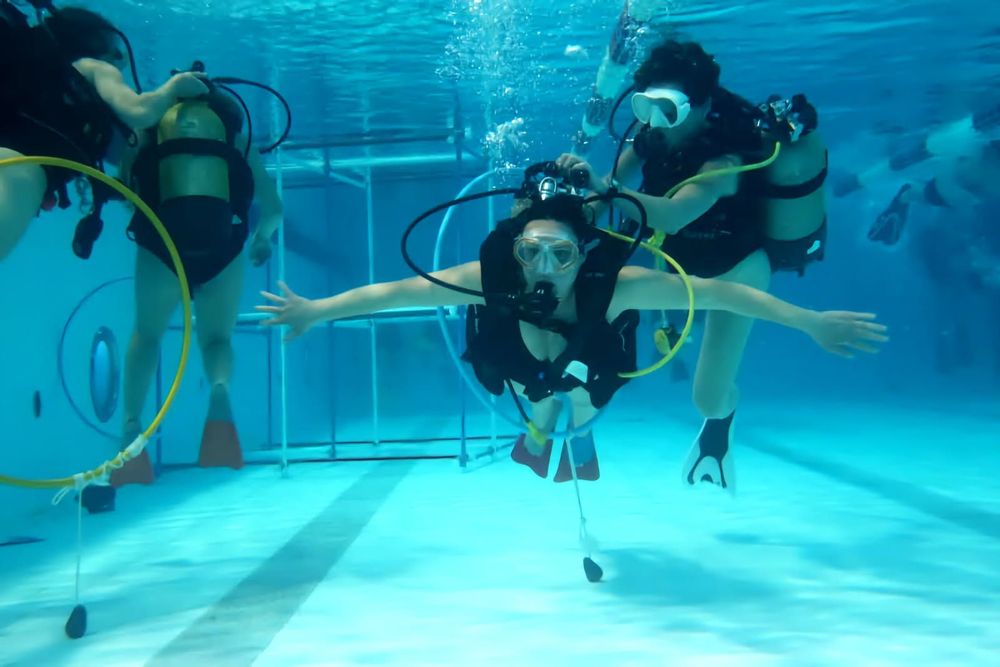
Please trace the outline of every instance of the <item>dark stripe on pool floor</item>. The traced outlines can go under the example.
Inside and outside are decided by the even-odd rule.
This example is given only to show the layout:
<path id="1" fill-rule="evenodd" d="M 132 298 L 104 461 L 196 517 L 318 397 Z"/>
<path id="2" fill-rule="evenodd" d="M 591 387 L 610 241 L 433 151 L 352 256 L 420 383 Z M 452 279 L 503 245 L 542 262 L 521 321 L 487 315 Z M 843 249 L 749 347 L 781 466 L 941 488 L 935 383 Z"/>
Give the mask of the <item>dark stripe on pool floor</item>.
<path id="1" fill-rule="evenodd" d="M 996 540 L 1000 540 L 1000 515 L 939 493 L 927 490 L 917 485 L 901 481 L 844 464 L 814 456 L 809 453 L 782 446 L 757 438 L 741 439 L 740 444 L 763 453 L 800 466 L 838 481 L 872 493 L 886 499 Z"/>
<path id="2" fill-rule="evenodd" d="M 413 469 L 414 461 L 385 461 L 376 464 L 305 525 L 282 547 L 261 564 L 146 664 L 155 666 L 180 665 L 245 666 L 253 663 L 355 541 L 398 484 Z"/>

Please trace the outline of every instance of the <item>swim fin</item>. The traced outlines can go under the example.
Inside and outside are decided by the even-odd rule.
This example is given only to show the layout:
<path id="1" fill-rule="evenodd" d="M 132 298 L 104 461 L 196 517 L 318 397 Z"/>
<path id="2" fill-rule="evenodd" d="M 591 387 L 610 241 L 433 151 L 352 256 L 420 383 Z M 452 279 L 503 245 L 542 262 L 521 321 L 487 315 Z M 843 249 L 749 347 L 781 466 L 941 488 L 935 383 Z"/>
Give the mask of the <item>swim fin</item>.
<path id="1" fill-rule="evenodd" d="M 723 419 L 707 419 L 692 446 L 683 469 L 683 481 L 692 487 L 701 481 L 717 485 L 731 493 L 735 493 L 736 481 L 735 468 L 730 443 L 735 412 Z"/>
<path id="2" fill-rule="evenodd" d="M 149 485 L 155 481 L 155 474 L 147 449 L 143 449 L 139 455 L 125 463 L 122 467 L 111 472 L 109 481 L 112 488 L 118 488 L 131 484 L 140 484 Z M 134 442 L 137 437 L 142 433 L 142 428 L 137 421 L 130 421 L 124 426 L 121 444 L 123 450 Z M 87 487 L 86 491 L 92 487 Z"/>
<path id="3" fill-rule="evenodd" d="M 573 480 L 573 474 L 568 449 L 572 446 L 573 461 L 576 465 L 576 479 L 587 481 L 596 481 L 600 476 L 598 460 L 592 432 L 586 435 L 573 438 L 563 444 L 559 465 L 552 481 L 559 483 Z"/>
<path id="4" fill-rule="evenodd" d="M 218 385 L 212 388 L 209 406 L 199 451 L 199 467 L 227 467 L 238 470 L 243 467 L 242 449 L 234 422 L 227 388 L 223 385 Z"/>
<path id="5" fill-rule="evenodd" d="M 200 446 L 198 463 L 200 467 L 226 467 L 238 470 L 242 468 L 244 464 L 241 446 L 236 427 L 232 421 L 224 420 L 207 420 L 204 426 L 202 438 Z"/>
<path id="6" fill-rule="evenodd" d="M 122 467 L 112 470 L 107 481 L 94 481 L 81 491 L 81 502 L 90 514 L 94 514 L 115 511 L 117 488 L 132 484 L 150 485 L 155 481 L 155 473 L 147 449 L 143 449 L 139 455 L 125 462 Z M 131 445 L 142 432 L 142 428 L 136 420 L 126 422 L 120 443 L 122 451 Z"/>
<path id="7" fill-rule="evenodd" d="M 552 439 L 547 440 L 542 447 L 542 451 L 537 454 L 532 453 L 527 447 L 525 443 L 529 435 L 525 434 L 520 434 L 511 451 L 511 459 L 517 463 L 524 465 L 531 469 L 535 474 L 543 479 L 547 477 L 549 468 L 552 448 Z"/>
<path id="8" fill-rule="evenodd" d="M 909 208 L 909 202 L 906 196 L 912 186 L 907 183 L 902 186 L 889 205 L 876 219 L 869 229 L 867 235 L 869 240 L 891 246 L 896 244 L 901 238 L 907 220 Z"/>

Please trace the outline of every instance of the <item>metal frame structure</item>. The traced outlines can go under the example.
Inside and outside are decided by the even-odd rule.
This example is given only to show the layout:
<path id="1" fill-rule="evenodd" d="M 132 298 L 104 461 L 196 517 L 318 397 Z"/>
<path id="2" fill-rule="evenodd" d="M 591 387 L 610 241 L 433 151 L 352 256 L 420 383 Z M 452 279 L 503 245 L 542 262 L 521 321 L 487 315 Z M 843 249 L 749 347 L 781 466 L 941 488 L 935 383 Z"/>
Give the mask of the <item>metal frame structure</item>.
<path id="1" fill-rule="evenodd" d="M 463 165 L 463 156 L 484 159 L 463 145 L 464 131 L 456 131 L 400 136 L 372 137 L 367 130 L 362 137 L 333 137 L 323 140 L 287 144 L 274 152 L 274 162 L 266 168 L 274 176 L 280 196 L 287 190 L 286 176 L 304 171 L 307 176 L 315 174 L 315 179 L 297 179 L 294 188 L 326 188 L 335 182 L 364 190 L 368 255 L 368 283 L 374 283 L 375 235 L 373 169 L 385 167 L 425 166 L 435 164 Z M 501 440 L 513 439 L 515 435 L 499 435 L 496 415 L 491 415 L 490 433 L 470 434 L 467 430 L 465 388 L 457 372 L 460 388 L 460 434 L 456 437 L 384 439 L 380 433 L 377 342 L 379 325 L 387 323 L 437 321 L 437 309 L 401 309 L 327 323 L 328 328 L 367 328 L 370 332 L 370 346 L 372 398 L 372 438 L 361 440 L 337 440 L 335 419 L 329 442 L 292 444 L 288 442 L 287 363 L 284 341 L 278 343 L 280 434 L 277 444 L 272 431 L 274 402 L 273 390 L 274 344 L 268 344 L 268 443 L 272 449 L 246 453 L 245 457 L 248 463 L 275 462 L 275 445 L 280 445 L 280 457 L 277 461 L 283 470 L 288 467 L 290 446 L 302 454 L 304 460 L 319 461 L 354 459 L 391 458 L 387 456 L 339 456 L 337 445 L 369 445 L 376 450 L 387 444 L 459 443 L 458 460 L 463 469 L 479 459 L 493 456 L 509 447 L 497 444 Z M 418 155 L 372 156 L 372 146 L 387 144 L 424 143 L 430 141 L 454 142 L 454 151 Z M 274 329 L 260 330 L 258 323 L 265 315 L 256 312 L 239 314 L 236 333 L 256 333 L 273 341 Z M 283 152 L 322 149 L 323 159 L 314 163 L 300 161 L 291 165 L 283 160 Z M 279 227 L 276 254 L 278 279 L 284 280 L 286 251 L 284 224 Z M 336 160 L 331 158 L 330 149 L 335 147 L 362 147 L 364 156 Z M 475 454 L 470 453 L 469 441 L 489 440 L 491 444 Z M 461 317 L 456 307 L 447 310 L 446 319 L 453 322 Z M 162 395 L 162 374 L 157 370 L 157 399 Z M 490 199 L 487 232 L 492 226 L 493 203 Z M 269 264 L 267 281 L 274 283 Z M 427 458 L 455 457 L 451 454 Z M 157 446 L 157 463 L 162 460 Z M 336 414 L 335 403 L 330 410 Z M 335 346 L 331 335 L 330 346 Z"/>

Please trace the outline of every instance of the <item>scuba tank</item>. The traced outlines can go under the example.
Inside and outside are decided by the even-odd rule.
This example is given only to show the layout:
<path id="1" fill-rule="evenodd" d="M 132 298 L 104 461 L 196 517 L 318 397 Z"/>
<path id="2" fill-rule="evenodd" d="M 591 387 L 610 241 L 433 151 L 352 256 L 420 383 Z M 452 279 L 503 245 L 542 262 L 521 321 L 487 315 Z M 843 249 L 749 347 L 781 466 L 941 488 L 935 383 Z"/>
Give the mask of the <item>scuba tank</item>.
<path id="1" fill-rule="evenodd" d="M 786 99 L 773 95 L 757 108 L 760 113 L 756 125 L 764 141 L 781 143 L 781 151 L 776 160 L 760 173 L 760 193 L 762 197 L 762 228 L 766 238 L 778 242 L 799 241 L 817 233 L 826 221 L 825 191 L 824 186 L 827 173 L 827 148 L 821 135 L 817 132 L 818 116 L 815 109 L 802 94 Z"/>
<path id="2" fill-rule="evenodd" d="M 274 150 L 286 140 L 291 130 L 292 114 L 286 99 L 276 90 L 264 84 L 235 77 L 209 77 L 203 78 L 210 92 L 202 97 L 178 101 L 147 135 L 152 141 L 139 152 L 132 167 L 132 179 L 137 182 L 141 196 L 155 207 L 165 198 L 201 194 L 229 200 L 233 205 L 236 216 L 247 225 L 254 191 L 253 177 L 247 161 L 253 140 L 253 122 L 248 108 L 242 97 L 231 88 L 232 84 L 249 85 L 268 91 L 283 105 L 286 116 L 286 125 L 278 139 L 259 152 L 266 153 Z M 78 223 L 73 242 L 74 253 L 83 260 L 90 257 L 93 245 L 103 230 L 102 211 L 104 204 L 116 197 L 111 190 L 94 184 L 94 209 Z M 205 74 L 205 63 L 196 60 L 188 70 L 171 70 L 171 76 L 185 71 Z M 244 119 L 246 123 L 247 145 L 243 151 L 236 149 L 236 137 L 242 131 Z M 194 168 L 198 176 L 191 177 L 191 163 L 178 170 L 179 160 L 189 160 L 193 157 L 198 158 Z M 171 172 L 187 173 L 183 178 L 172 178 Z M 209 190 L 199 186 L 205 183 L 209 183 Z M 224 92 L 236 102 L 231 102 Z"/>
<path id="3" fill-rule="evenodd" d="M 218 148 L 207 142 L 217 142 L 236 149 L 235 140 L 243 126 L 240 117 L 226 119 L 224 107 L 227 101 L 219 99 L 219 92 L 211 89 L 207 95 L 197 98 L 180 100 L 166 112 L 149 136 L 156 150 L 161 152 L 156 177 L 158 181 L 158 200 L 154 204 L 176 197 L 203 195 L 230 200 L 229 167 L 225 156 L 218 154 Z M 176 145 L 181 153 L 168 150 Z"/>
<path id="4" fill-rule="evenodd" d="M 227 200 L 231 199 L 231 185 L 237 174 L 241 176 L 238 163 L 243 162 L 243 155 L 232 145 L 243 124 L 239 113 L 234 118 L 222 111 L 218 92 L 211 89 L 209 94 L 201 97 L 180 100 L 167 110 L 157 125 L 145 132 L 145 145 L 141 146 L 130 169 L 128 186 L 132 187 L 147 203 L 155 208 L 166 199 L 183 196 L 204 195 Z M 82 259 L 89 259 L 96 241 L 103 231 L 102 213 L 105 204 L 120 197 L 109 188 L 93 183 L 93 210 L 77 224 L 72 245 L 75 254 Z"/>

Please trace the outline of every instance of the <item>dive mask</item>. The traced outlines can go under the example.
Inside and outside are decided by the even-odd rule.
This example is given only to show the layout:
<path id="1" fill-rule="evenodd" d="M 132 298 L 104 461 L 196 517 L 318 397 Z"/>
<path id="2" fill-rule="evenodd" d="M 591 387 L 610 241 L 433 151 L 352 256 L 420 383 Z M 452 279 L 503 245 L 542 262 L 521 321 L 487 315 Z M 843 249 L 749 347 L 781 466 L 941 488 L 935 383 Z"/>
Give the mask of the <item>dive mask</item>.
<path id="1" fill-rule="evenodd" d="M 690 100 L 687 95 L 680 91 L 669 88 L 649 88 L 644 91 L 638 92 L 633 95 L 631 101 L 632 109 L 635 116 L 641 123 L 656 128 L 674 128 L 682 124 L 690 114 L 691 108 Z"/>
<path id="2" fill-rule="evenodd" d="M 558 236 L 546 235 L 522 235 L 515 240 L 513 249 L 515 258 L 523 266 L 544 274 L 552 274 L 565 271 L 574 265 L 580 257 L 581 252 L 578 244 L 572 240 Z"/>

